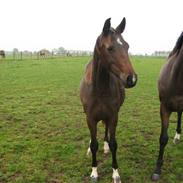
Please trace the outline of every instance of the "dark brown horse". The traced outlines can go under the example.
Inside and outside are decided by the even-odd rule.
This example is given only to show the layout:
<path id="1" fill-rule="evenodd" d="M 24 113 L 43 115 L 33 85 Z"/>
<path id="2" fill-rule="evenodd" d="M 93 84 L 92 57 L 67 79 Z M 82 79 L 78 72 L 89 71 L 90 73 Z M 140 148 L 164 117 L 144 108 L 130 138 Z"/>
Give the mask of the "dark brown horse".
<path id="1" fill-rule="evenodd" d="M 97 134 L 97 123 L 101 120 L 104 122 L 105 126 L 104 149 L 104 153 L 108 153 L 110 147 L 112 154 L 112 163 L 113 173 L 112 178 L 115 183 L 120 183 L 120 177 L 118 171 L 118 166 L 116 158 L 117 143 L 116 140 L 115 135 L 118 118 L 118 112 L 124 100 L 125 96 L 125 88 L 130 88 L 136 85 L 137 80 L 137 76 L 134 71 L 129 58 L 128 51 L 129 45 L 123 38 L 120 34 L 124 31 L 126 22 L 125 17 L 116 29 L 111 28 L 110 18 L 105 21 L 102 33 L 99 36 L 96 41 L 93 58 L 86 67 L 86 71 L 83 79 L 81 83 L 80 96 L 83 107 L 86 114 L 87 122 L 90 131 L 91 139 L 90 146 L 88 151 L 92 151 L 92 168 L 91 179 L 95 181 L 98 179 L 97 166 L 96 154 L 98 149 Z M 108 140 L 108 133 L 109 132 L 110 137 Z"/>
<path id="2" fill-rule="evenodd" d="M 163 159 L 164 149 L 168 141 L 168 134 L 167 132 L 169 123 L 169 119 L 172 112 L 177 112 L 178 116 L 176 134 L 174 138 L 174 143 L 176 143 L 180 140 L 181 126 L 181 119 L 183 108 L 183 31 L 182 33 L 178 39 L 176 44 L 169 56 L 166 64 L 163 68 L 161 72 L 158 84 L 159 93 L 160 101 L 160 112 L 162 128 L 161 127 L 160 143 L 160 147 L 159 154 L 156 166 L 156 168 L 152 177 L 153 180 L 156 181 L 160 178 L 162 163 L 163 165 Z"/>
<path id="3" fill-rule="evenodd" d="M 45 58 L 48 56 L 49 56 L 50 53 L 49 50 L 43 49 L 39 51 L 39 53 L 40 57 Z"/>
<path id="4" fill-rule="evenodd" d="M 0 56 L 3 58 L 5 58 L 5 51 L 4 50 L 0 50 Z"/>

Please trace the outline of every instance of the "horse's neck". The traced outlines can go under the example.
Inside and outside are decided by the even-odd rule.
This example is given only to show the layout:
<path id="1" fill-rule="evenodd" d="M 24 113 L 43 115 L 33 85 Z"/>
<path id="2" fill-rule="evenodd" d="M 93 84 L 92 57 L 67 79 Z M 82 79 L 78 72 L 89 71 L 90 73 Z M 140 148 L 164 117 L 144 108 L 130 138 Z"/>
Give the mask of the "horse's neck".
<path id="1" fill-rule="evenodd" d="M 183 82 L 183 56 L 179 55 L 178 55 L 176 59 L 175 57 L 173 68 L 173 74 L 172 72 L 173 76 L 173 80 L 180 80 L 180 78 Z"/>
<path id="2" fill-rule="evenodd" d="M 93 61 L 93 75 L 92 73 L 93 79 L 92 77 L 93 83 L 92 81 L 93 85 L 94 92 L 95 92 L 102 94 L 101 93 L 105 94 L 103 93 L 108 93 L 110 89 L 110 74 L 106 67 L 102 65 L 101 61 L 98 57 L 96 60 L 96 57 Z"/>
<path id="3" fill-rule="evenodd" d="M 176 58 L 176 55 L 174 55 L 169 62 L 169 64 L 167 66 L 167 71 L 169 72 L 168 76 L 167 73 L 164 77 L 164 78 L 167 82 L 166 81 L 168 90 L 170 93 L 171 94 L 175 94 L 181 92 L 179 91 L 183 91 L 183 88 L 181 84 L 183 81 L 183 57 L 179 56 L 179 54 Z"/>

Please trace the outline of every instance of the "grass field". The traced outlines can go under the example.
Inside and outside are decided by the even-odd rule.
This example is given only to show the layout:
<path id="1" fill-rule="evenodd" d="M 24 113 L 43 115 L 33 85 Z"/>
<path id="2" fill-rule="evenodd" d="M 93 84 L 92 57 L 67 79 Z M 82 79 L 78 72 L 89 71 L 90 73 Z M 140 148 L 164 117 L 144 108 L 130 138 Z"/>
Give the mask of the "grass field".
<path id="1" fill-rule="evenodd" d="M 91 172 L 91 157 L 86 157 L 86 152 L 90 138 L 81 104 L 79 98 L 79 90 L 80 80 L 84 71 L 84 66 L 89 61 L 89 57 L 65 58 L 36 61 L 1 61 L 0 64 L 0 183 L 83 183 L 89 182 L 89 176 Z M 163 58 L 133 57 L 132 61 L 139 78 L 137 86 L 132 89 L 126 90 L 126 100 L 120 111 L 117 131 L 118 149 L 117 154 L 120 174 L 124 183 L 148 183 L 154 168 L 159 146 L 160 121 L 159 114 L 159 103 L 157 89 L 157 80 L 161 66 L 165 63 Z M 169 129 L 169 142 L 166 149 L 163 170 L 160 183 L 168 183 L 183 182 L 183 141 L 176 145 L 172 142 L 175 132 L 176 124 L 176 115 L 171 115 L 171 121 Z M 98 154 L 99 167 L 98 171 L 101 183 L 106 183 L 111 182 L 112 171 L 111 166 L 111 155 L 103 156 L 103 140 L 104 132 L 103 125 L 99 123 L 98 128 L 99 149 Z"/>

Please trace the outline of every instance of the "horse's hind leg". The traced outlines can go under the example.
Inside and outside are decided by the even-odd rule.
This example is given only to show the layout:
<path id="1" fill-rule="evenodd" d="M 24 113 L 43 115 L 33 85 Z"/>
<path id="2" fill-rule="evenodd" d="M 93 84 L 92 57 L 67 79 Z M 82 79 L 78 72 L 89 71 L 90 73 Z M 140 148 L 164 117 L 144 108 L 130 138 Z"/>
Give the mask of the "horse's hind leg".
<path id="1" fill-rule="evenodd" d="M 92 154 L 92 172 L 90 176 L 92 180 L 93 181 L 97 181 L 98 179 L 97 164 L 96 154 L 98 149 L 98 143 L 96 138 L 97 132 L 97 122 L 92 120 L 90 120 L 88 119 L 87 121 L 90 132 L 91 138 L 90 147 Z"/>
<path id="2" fill-rule="evenodd" d="M 112 177 L 113 179 L 113 183 L 121 183 L 120 174 L 119 176 L 118 170 L 118 166 L 116 156 L 117 146 L 117 142 L 115 136 L 116 129 L 117 123 L 117 116 L 116 118 L 110 121 L 109 122 L 109 133 L 110 135 L 109 146 L 112 153 L 112 163 L 113 173 Z"/>
<path id="3" fill-rule="evenodd" d="M 180 140 L 181 128 L 181 122 L 182 112 L 178 112 L 177 115 L 178 113 L 177 127 L 175 136 L 173 141 L 176 145 Z"/>
<path id="4" fill-rule="evenodd" d="M 91 152 L 90 146 L 91 142 L 91 140 L 90 140 L 88 149 L 87 150 L 87 156 L 89 156 Z"/>
<path id="5" fill-rule="evenodd" d="M 109 145 L 108 132 L 108 123 L 106 122 L 104 122 L 105 126 L 105 130 L 104 143 L 104 154 L 108 154 L 110 150 Z"/>
<path id="6" fill-rule="evenodd" d="M 165 147 L 168 142 L 168 134 L 167 130 L 168 132 L 169 119 L 171 112 L 168 110 L 167 110 L 165 106 L 161 103 L 160 109 L 161 123 L 161 132 L 159 142 L 160 142 L 160 146 L 158 159 L 157 161 L 155 170 L 153 175 L 152 176 L 152 180 L 155 181 L 159 180 L 161 172 L 161 168 L 163 164 L 163 160 L 164 150 Z"/>

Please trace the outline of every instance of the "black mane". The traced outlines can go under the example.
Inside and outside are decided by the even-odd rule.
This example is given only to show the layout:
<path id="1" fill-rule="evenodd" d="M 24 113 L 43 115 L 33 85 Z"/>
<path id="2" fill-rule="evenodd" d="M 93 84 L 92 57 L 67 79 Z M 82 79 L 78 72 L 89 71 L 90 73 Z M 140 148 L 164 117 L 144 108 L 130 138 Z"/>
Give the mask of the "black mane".
<path id="1" fill-rule="evenodd" d="M 175 54 L 176 52 L 177 54 L 178 55 L 183 43 L 183 32 L 182 32 L 178 39 L 174 48 L 170 54 L 169 53 L 169 57 Z"/>
<path id="2" fill-rule="evenodd" d="M 102 62 L 102 58 L 100 54 L 99 56 L 98 50 L 99 40 L 99 36 L 98 38 L 94 49 L 93 58 L 93 71 L 92 75 L 93 85 L 93 90 L 99 94 L 104 93 L 102 92 L 106 91 L 106 87 L 109 87 L 109 74 L 108 69 L 106 64 L 105 67 L 103 63 Z"/>

